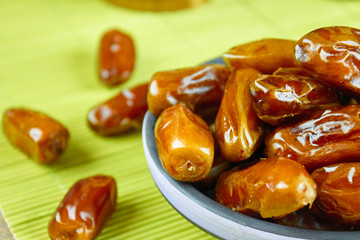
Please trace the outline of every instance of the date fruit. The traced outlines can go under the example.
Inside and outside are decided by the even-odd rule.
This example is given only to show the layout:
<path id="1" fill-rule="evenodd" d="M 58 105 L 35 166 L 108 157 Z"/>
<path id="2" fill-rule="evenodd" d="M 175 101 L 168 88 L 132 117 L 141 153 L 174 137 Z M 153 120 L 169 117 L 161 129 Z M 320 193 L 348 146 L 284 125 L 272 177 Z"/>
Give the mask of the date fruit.
<path id="1" fill-rule="evenodd" d="M 360 29 L 338 26 L 331 27 L 326 27 L 317 29 L 303 36 L 297 43 L 295 49 L 295 54 L 296 64 L 318 78 L 325 84 L 336 89 L 342 90 L 355 96 L 360 94 Z"/>
<path id="2" fill-rule="evenodd" d="M 215 187 L 216 201 L 233 210 L 242 213 L 246 213 L 251 210 L 256 213 L 260 213 L 261 217 L 266 218 L 283 216 L 293 212 L 309 204 L 311 206 L 316 197 L 316 185 L 310 175 L 303 166 L 294 161 L 283 158 L 270 158 L 261 161 L 250 167 L 243 169 L 229 171 L 222 174 L 219 179 Z"/>
<path id="3" fill-rule="evenodd" d="M 255 80 L 261 73 L 254 69 L 249 68 L 234 71 L 230 77 L 226 86 L 224 95 L 215 121 L 216 137 L 219 144 L 222 156 L 229 161 L 237 162 L 248 159 L 260 144 L 265 134 L 265 130 L 263 124 L 254 111 L 251 106 L 249 88 L 249 84 Z"/>
<path id="4" fill-rule="evenodd" d="M 360 205 L 359 201 L 360 197 L 360 162 L 355 162 L 353 163 L 343 163 L 330 165 L 315 170 L 311 175 L 317 184 L 318 194 L 314 204 L 316 207 L 317 213 L 333 225 L 355 223 L 360 223 Z"/>
<path id="5" fill-rule="evenodd" d="M 296 161 L 303 165 L 309 171 L 334 163 L 360 161 L 360 105 L 349 105 L 317 111 L 306 120 L 297 123 L 279 127 L 267 136 L 266 142 L 266 152 L 268 157 L 285 157 Z"/>
<path id="6" fill-rule="evenodd" d="M 130 77 L 133 71 L 135 63 L 135 50 L 134 43 L 131 37 L 124 33 L 117 30 L 112 30 L 105 33 L 101 39 L 99 55 L 99 76 L 102 83 L 109 87 L 116 86 L 128 80 Z"/>
<path id="7" fill-rule="evenodd" d="M 38 162 L 44 164 L 52 163 L 60 157 L 66 149 L 70 135 L 68 131 L 61 123 L 46 115 L 38 112 L 26 109 L 19 108 L 17 109 L 9 109 L 3 113 L 3 130 L 10 143 L 16 147 L 28 156 Z"/>
<path id="8" fill-rule="evenodd" d="M 197 114 L 202 115 L 201 113 L 216 112 L 221 101 L 226 83 L 230 74 L 230 70 L 223 65 L 215 64 L 209 64 L 200 66 L 168 71 L 156 72 L 151 78 L 147 100 L 148 100 L 149 111 L 153 114 L 157 116 L 164 110 L 181 102 L 185 104 L 188 108 Z"/>
<path id="9" fill-rule="evenodd" d="M 296 42 L 291 40 L 277 39 L 272 39 L 264 39 L 247 43 L 237 46 L 231 49 L 227 52 L 223 54 L 223 58 L 227 65 L 232 68 L 236 69 L 245 68 L 254 68 L 263 73 L 268 74 L 272 74 L 276 70 L 281 67 L 295 67 L 295 64 L 293 58 L 295 44 Z"/>
<path id="10" fill-rule="evenodd" d="M 292 75 L 280 75 L 276 76 L 270 75 L 262 75 L 253 82 L 250 85 L 251 100 L 253 108 L 259 118 L 270 125 L 277 126 L 288 123 L 303 117 L 315 110 L 325 109 L 340 105 L 335 91 L 324 85 L 316 79 L 307 77 Z"/>
<path id="11" fill-rule="evenodd" d="M 214 158 L 214 140 L 211 132 L 205 121 L 195 114 L 184 105 L 180 103 L 163 111 L 157 120 L 155 126 L 155 138 L 160 160 L 165 170 L 174 178 L 180 181 L 191 182 L 199 181 L 205 179 L 208 175 L 212 166 Z"/>
<path id="12" fill-rule="evenodd" d="M 104 175 L 98 175 L 79 180 L 71 187 L 60 204 L 49 223 L 48 228 L 49 237 L 53 240 L 71 239 L 82 240 L 93 240 L 101 231 L 114 212 L 116 207 L 117 193 L 116 182 L 113 177 Z"/>
<path id="13" fill-rule="evenodd" d="M 148 84 L 146 83 L 137 86 L 129 90 L 124 90 L 119 94 L 103 103 L 91 109 L 88 114 L 88 123 L 92 130 L 101 135 L 108 136 L 119 135 L 127 131 L 140 127 L 147 109 L 147 98 Z"/>

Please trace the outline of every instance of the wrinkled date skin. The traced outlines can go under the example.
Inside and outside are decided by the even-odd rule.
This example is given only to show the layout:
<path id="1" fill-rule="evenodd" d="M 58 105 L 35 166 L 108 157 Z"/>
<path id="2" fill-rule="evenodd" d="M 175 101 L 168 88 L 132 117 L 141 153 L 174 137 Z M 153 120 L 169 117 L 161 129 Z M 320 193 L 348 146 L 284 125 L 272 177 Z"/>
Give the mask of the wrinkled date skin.
<path id="1" fill-rule="evenodd" d="M 297 43 L 295 49 L 295 54 L 296 64 L 304 69 L 313 75 L 318 77 L 322 82 L 336 89 L 339 89 L 351 94 L 356 95 L 360 94 L 360 30 L 358 29 L 347 27 L 333 26 L 335 27 L 326 27 L 315 30 L 303 36 Z"/>
<path id="2" fill-rule="evenodd" d="M 165 170 L 174 178 L 180 181 L 191 182 L 199 181 L 205 179 L 208 175 L 212 166 L 214 158 L 214 140 L 212 134 L 207 125 L 206 122 L 192 112 L 181 103 L 178 104 L 163 111 L 157 120 L 155 127 L 155 138 L 160 160 Z"/>
<path id="3" fill-rule="evenodd" d="M 277 126 L 288 123 L 306 115 L 315 110 L 324 109 L 340 105 L 335 91 L 324 85 L 316 79 L 312 78 L 293 75 L 282 76 L 262 75 L 250 84 L 251 102 L 256 113 L 259 118 L 270 125 Z"/>
<path id="4" fill-rule="evenodd" d="M 255 69 L 249 68 L 239 70 L 234 71 L 230 77 L 226 86 L 224 95 L 215 121 L 216 137 L 219 144 L 222 156 L 226 159 L 233 162 L 238 162 L 249 158 L 260 144 L 265 134 L 265 129 L 263 124 L 254 111 L 251 106 L 249 88 L 249 84 L 262 74 Z"/>
<path id="5" fill-rule="evenodd" d="M 226 83 L 230 74 L 230 70 L 226 66 L 217 64 L 210 64 L 201 66 L 169 71 L 157 72 L 152 77 L 150 83 L 148 95 L 148 101 L 149 111 L 153 114 L 157 116 L 164 110 L 180 102 L 184 103 L 189 109 L 200 115 L 208 115 L 208 112 L 216 112 L 221 101 Z"/>
<path id="6" fill-rule="evenodd" d="M 360 223 L 360 164 L 358 161 L 353 163 L 344 163 L 331 165 L 317 169 L 311 174 L 317 185 L 318 195 L 314 205 L 316 207 L 317 213 L 325 219 L 333 224 L 341 224 Z"/>
<path id="7" fill-rule="evenodd" d="M 305 166 L 307 170 L 311 172 L 312 170 L 334 163 L 360 161 L 360 105 L 349 105 L 339 107 L 331 108 L 327 110 L 321 110 L 315 113 L 309 118 L 298 123 L 292 124 L 277 128 L 267 136 L 266 142 L 266 152 L 269 157 L 284 157 L 292 159 Z"/>
<path id="8" fill-rule="evenodd" d="M 260 214 L 262 218 L 279 217 L 295 211 L 309 204 L 311 206 L 316 197 L 316 185 L 310 175 L 303 166 L 294 161 L 283 158 L 270 158 L 261 161 L 250 167 L 238 170 L 233 170 L 223 173 L 220 177 L 216 185 L 215 191 L 216 197 L 216 201 L 229 208 L 242 213 L 250 210 Z"/>
<path id="9" fill-rule="evenodd" d="M 148 84 L 146 83 L 137 86 L 129 90 L 124 90 L 119 94 L 105 102 L 92 108 L 88 114 L 88 124 L 95 132 L 101 135 L 106 136 L 120 135 L 125 132 L 140 127 L 147 109 L 147 98 Z"/>
<path id="10" fill-rule="evenodd" d="M 102 175 L 98 175 L 80 180 L 73 185 L 69 190 L 60 204 L 49 223 L 48 228 L 49 237 L 53 240 L 73 239 L 76 240 L 91 240 L 95 239 L 115 211 L 117 196 L 117 191 L 115 179 L 109 176 Z"/>
<path id="11" fill-rule="evenodd" d="M 102 38 L 100 45 L 99 60 L 99 74 L 101 82 L 107 86 L 111 87 L 116 86 L 127 81 L 130 77 L 133 71 L 135 63 L 135 49 L 133 39 L 128 35 L 124 33 L 117 30 L 112 30 L 105 33 Z"/>
<path id="12" fill-rule="evenodd" d="M 263 73 L 268 74 L 272 74 L 276 70 L 281 67 L 296 67 L 293 59 L 294 47 L 296 42 L 291 40 L 277 39 L 263 39 L 261 40 L 255 41 L 243 44 L 235 47 L 231 49 L 227 52 L 223 54 L 223 58 L 227 65 L 232 68 L 236 69 L 245 68 L 249 67 L 254 68 Z"/>
<path id="13" fill-rule="evenodd" d="M 55 162 L 64 152 L 66 149 L 70 136 L 68 131 L 61 123 L 46 115 L 35 111 L 20 108 L 18 109 L 9 109 L 3 113 L 3 129 L 6 136 L 12 145 L 19 149 L 28 156 L 38 162 L 44 164 Z"/>

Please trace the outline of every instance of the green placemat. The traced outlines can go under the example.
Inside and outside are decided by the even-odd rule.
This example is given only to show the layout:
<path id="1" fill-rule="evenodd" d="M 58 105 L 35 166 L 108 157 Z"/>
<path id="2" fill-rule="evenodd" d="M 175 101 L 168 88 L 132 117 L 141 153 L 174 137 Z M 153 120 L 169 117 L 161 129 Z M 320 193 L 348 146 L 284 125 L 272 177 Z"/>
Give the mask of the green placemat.
<path id="1" fill-rule="evenodd" d="M 68 149 L 58 163 L 52 166 L 44 166 L 34 163 L 10 145 L 1 132 L 0 139 L 0 207 L 17 240 L 38 240 L 47 239 L 47 224 L 51 215 L 71 185 L 78 179 L 100 173 L 112 175 L 116 178 L 118 186 L 118 196 L 117 211 L 98 239 L 211 239 L 212 237 L 201 231 L 179 215 L 162 197 L 151 178 L 142 149 L 141 132 L 137 131 L 117 138 L 101 138 L 90 131 L 86 124 L 86 114 L 90 107 L 114 95 L 122 89 L 131 87 L 148 80 L 155 71 L 195 65 L 218 56 L 234 45 L 266 37 L 297 39 L 307 32 L 321 26 L 346 25 L 359 28 L 360 1 L 340 0 L 317 1 L 311 0 L 211 0 L 197 8 L 176 12 L 161 13 L 141 12 L 122 9 L 100 0 L 33 0 L 1 1 L 0 14 L 0 106 L 1 113 L 8 107 L 23 106 L 44 112 L 61 121 L 72 132 Z M 103 32 L 112 28 L 118 28 L 129 33 L 136 40 L 137 56 L 136 69 L 130 81 L 116 89 L 107 89 L 97 81 L 96 61 L 99 39 Z"/>

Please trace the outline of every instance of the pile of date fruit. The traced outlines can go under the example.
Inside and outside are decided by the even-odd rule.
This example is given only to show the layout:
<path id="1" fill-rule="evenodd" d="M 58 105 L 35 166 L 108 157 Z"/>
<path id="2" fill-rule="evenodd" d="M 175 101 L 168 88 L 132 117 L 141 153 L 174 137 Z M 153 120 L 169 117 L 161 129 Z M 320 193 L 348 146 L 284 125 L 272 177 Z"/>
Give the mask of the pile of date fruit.
<path id="1" fill-rule="evenodd" d="M 215 200 L 221 204 L 243 214 L 289 226 L 322 230 L 359 230 L 360 216 L 360 107 L 357 100 L 360 95 L 360 30 L 351 27 L 335 26 L 317 29 L 304 35 L 300 40 L 264 39 L 236 46 L 222 55 L 226 64 L 209 64 L 155 73 L 148 82 L 123 91 L 110 99 L 94 107 L 88 112 L 87 121 L 90 128 L 101 136 L 116 136 L 140 127 L 147 110 L 158 117 L 154 130 L 159 157 L 164 168 L 172 177 L 180 181 L 189 182 L 202 189 L 214 189 Z M 50 220 L 48 231 L 51 239 L 95 239 L 115 210 L 117 194 L 116 182 L 112 176 L 98 175 L 77 181 L 69 190 Z M 45 114 L 22 108 L 14 108 L 6 110 L 3 117 L 3 129 L 9 141 L 27 155 L 42 164 L 54 164 L 66 149 L 70 134 L 62 124 Z M 101 41 L 99 56 L 99 77 L 104 84 L 110 87 L 117 86 L 129 80 L 135 64 L 135 46 L 130 36 L 117 30 L 106 32 Z M 76 213 L 68 212 L 71 207 Z"/>
<path id="2" fill-rule="evenodd" d="M 325 230 L 358 230 L 360 219 L 360 107 L 357 99 L 360 95 L 360 29 L 339 26 L 321 28 L 306 34 L 297 41 L 278 39 L 264 39 L 236 46 L 222 55 L 226 65 L 208 64 L 190 68 L 155 73 L 151 79 L 147 96 L 149 111 L 158 117 L 154 129 L 156 144 L 162 165 L 173 178 L 186 182 L 196 182 L 195 186 L 202 189 L 214 188 L 215 201 L 237 212 L 281 224 L 302 228 Z"/>

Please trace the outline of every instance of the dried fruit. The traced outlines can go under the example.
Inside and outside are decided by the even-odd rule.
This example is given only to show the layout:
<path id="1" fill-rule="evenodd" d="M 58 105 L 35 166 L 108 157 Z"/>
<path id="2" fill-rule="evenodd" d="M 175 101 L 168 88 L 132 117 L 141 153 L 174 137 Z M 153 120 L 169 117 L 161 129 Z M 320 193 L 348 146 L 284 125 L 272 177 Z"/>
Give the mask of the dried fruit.
<path id="1" fill-rule="evenodd" d="M 69 239 L 93 240 L 101 231 L 114 212 L 116 207 L 117 191 L 115 179 L 110 176 L 102 175 L 97 175 L 77 181 L 69 190 L 60 204 L 49 223 L 48 228 L 49 235 L 52 240 Z"/>
<path id="2" fill-rule="evenodd" d="M 257 70 L 249 68 L 235 71 L 231 75 L 226 86 L 224 95 L 217 115 L 215 124 L 216 132 L 216 137 L 219 144 L 222 156 L 229 161 L 237 162 L 249 158 L 260 144 L 265 134 L 265 129 L 263 124 L 252 109 L 250 99 L 249 84 L 255 80 L 261 74 Z"/>
<path id="3" fill-rule="evenodd" d="M 280 75 L 276 76 L 268 75 L 262 75 L 250 84 L 251 100 L 253 108 L 260 119 L 274 126 L 285 124 L 303 117 L 316 110 L 324 109 L 340 105 L 335 91 L 325 86 L 316 79 L 307 77 L 292 75 Z"/>
<path id="4" fill-rule="evenodd" d="M 157 120 L 155 127 L 155 138 L 160 160 L 165 170 L 174 178 L 181 181 L 194 182 L 202 180 L 208 176 L 214 160 L 214 140 L 206 122 L 192 112 L 181 103 L 178 104 L 163 111 Z"/>
<path id="5" fill-rule="evenodd" d="M 3 113 L 3 128 L 4 132 L 11 144 L 19 149 L 31 158 L 40 163 L 48 164 L 57 160 L 64 152 L 67 146 L 69 138 L 69 132 L 61 123 L 46 115 L 32 110 L 17 108 L 19 109 L 9 109 Z"/>
<path id="6" fill-rule="evenodd" d="M 88 125 L 97 133 L 104 136 L 119 135 L 129 130 L 140 127 L 147 109 L 147 98 L 148 84 L 146 83 L 137 86 L 129 90 L 124 90 L 119 94 L 99 105 L 91 109 L 88 114 Z"/>
<path id="7" fill-rule="evenodd" d="M 270 158 L 261 161 L 250 167 L 243 169 L 229 171 L 222 174 L 217 182 L 215 190 L 216 197 L 216 201 L 225 206 L 241 213 L 247 213 L 252 211 L 256 213 L 260 213 L 261 217 L 266 218 L 283 216 L 299 209 L 309 204 L 311 206 L 316 197 L 316 186 L 310 175 L 303 166 L 291 160 L 283 158 Z"/>
<path id="8" fill-rule="evenodd" d="M 133 71 L 135 63 L 135 49 L 133 40 L 130 36 L 120 31 L 116 30 L 112 30 L 105 33 L 102 38 L 100 45 L 99 60 L 99 76 L 102 83 L 110 87 L 119 85 L 129 79 Z"/>
<path id="9" fill-rule="evenodd" d="M 318 194 L 315 204 L 317 214 L 321 216 L 333 225 L 342 224 L 354 223 L 360 224 L 360 205 L 359 201 L 360 195 L 360 162 L 355 162 L 353 163 L 345 163 L 335 164 L 320 168 L 315 170 L 311 175 L 317 184 Z"/>
<path id="10" fill-rule="evenodd" d="M 360 160 L 360 106 L 358 105 L 348 105 L 339 107 L 331 108 L 327 110 L 321 110 L 315 113 L 309 118 L 298 123 L 279 127 L 267 136 L 266 142 L 266 152 L 269 157 L 285 157 L 296 161 L 305 166 L 307 170 L 311 172 L 313 170 L 333 163 L 355 161 Z"/>
<path id="11" fill-rule="evenodd" d="M 264 39 L 255 41 L 243 44 L 235 47 L 223 54 L 223 58 L 227 65 L 232 68 L 236 69 L 245 68 L 254 68 L 263 73 L 271 74 L 276 70 L 281 67 L 295 67 L 294 60 L 293 61 L 294 47 L 296 42 L 291 40 L 277 39 Z"/>
<path id="12" fill-rule="evenodd" d="M 215 64 L 209 64 L 200 66 L 170 71 L 164 71 L 155 73 L 152 77 L 150 83 L 148 95 L 148 101 L 149 111 L 153 114 L 157 116 L 164 110 L 169 107 L 176 105 L 180 102 L 185 104 L 189 109 L 200 115 L 211 115 L 215 112 L 216 113 L 222 98 L 226 82 L 230 74 L 230 70 L 223 65 Z"/>
<path id="13" fill-rule="evenodd" d="M 297 43 L 295 49 L 295 54 L 296 64 L 304 69 L 313 75 L 318 77 L 323 83 L 336 89 L 342 90 L 355 96 L 360 93 L 360 30 L 354 28 L 338 26 L 334 26 L 332 27 L 326 27 L 317 29 L 303 36 Z"/>

